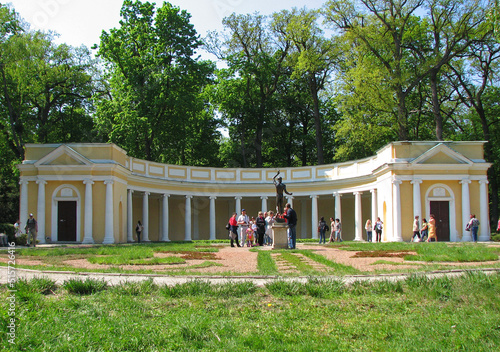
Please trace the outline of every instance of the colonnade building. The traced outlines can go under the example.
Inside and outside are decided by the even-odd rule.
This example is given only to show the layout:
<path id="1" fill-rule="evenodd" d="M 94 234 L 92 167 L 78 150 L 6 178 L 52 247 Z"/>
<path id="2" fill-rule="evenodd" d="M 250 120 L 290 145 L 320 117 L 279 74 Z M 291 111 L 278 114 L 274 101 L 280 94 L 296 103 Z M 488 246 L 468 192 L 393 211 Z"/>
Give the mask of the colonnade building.
<path id="1" fill-rule="evenodd" d="M 273 168 L 220 168 L 172 165 L 153 162 L 130 157 L 124 150 L 113 144 L 27 144 L 26 159 L 18 167 L 20 171 L 20 224 L 25 224 L 30 212 L 38 220 L 38 238 L 41 243 L 122 243 L 135 241 L 135 225 L 139 219 L 144 225 L 143 241 L 178 241 L 226 239 L 228 235 L 225 227 L 231 214 L 246 209 L 248 215 L 257 217 L 258 211 L 276 210 L 274 178 L 278 170 Z M 280 175 L 292 195 L 286 199 L 298 214 L 297 238 L 318 238 L 318 222 L 320 217 L 341 219 L 344 240 L 366 240 L 365 227 L 366 220 L 380 218 L 384 224 L 382 241 L 409 241 L 412 235 L 412 225 L 415 214 L 426 219 L 433 212 L 437 221 L 437 236 L 440 241 L 471 241 L 471 233 L 464 230 L 470 214 L 474 213 L 480 221 L 479 241 L 489 241 L 488 196 L 487 170 L 492 165 L 484 160 L 483 150 L 484 142 L 461 142 L 421 141 L 415 142 L 393 142 L 382 148 L 372 157 L 343 163 L 302 167 L 282 168 Z"/>

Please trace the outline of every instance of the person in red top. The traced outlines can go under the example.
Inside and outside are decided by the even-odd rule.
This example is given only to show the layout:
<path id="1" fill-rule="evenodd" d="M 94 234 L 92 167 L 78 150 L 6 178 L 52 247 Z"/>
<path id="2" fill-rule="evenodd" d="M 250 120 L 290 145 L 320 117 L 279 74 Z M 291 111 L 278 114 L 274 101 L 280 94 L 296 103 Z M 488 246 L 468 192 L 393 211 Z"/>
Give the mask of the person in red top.
<path id="1" fill-rule="evenodd" d="M 234 244 L 234 240 L 236 243 L 238 248 L 241 245 L 239 244 L 237 230 L 238 226 L 236 218 L 237 214 L 238 213 L 234 212 L 229 220 L 230 229 L 231 235 L 231 247 L 235 247 Z"/>

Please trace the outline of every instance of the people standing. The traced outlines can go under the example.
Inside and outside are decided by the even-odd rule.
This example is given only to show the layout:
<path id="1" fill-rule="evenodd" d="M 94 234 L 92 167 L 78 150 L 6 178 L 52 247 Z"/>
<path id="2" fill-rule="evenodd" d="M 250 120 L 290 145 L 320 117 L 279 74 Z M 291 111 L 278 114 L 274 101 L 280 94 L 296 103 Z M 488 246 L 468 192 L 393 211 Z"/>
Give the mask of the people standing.
<path id="1" fill-rule="evenodd" d="M 246 241 L 246 233 L 249 226 L 249 218 L 247 214 L 246 216 L 246 210 L 242 209 L 241 213 L 237 220 L 237 224 L 239 225 L 240 233 L 240 240 L 241 246 L 245 246 L 244 245 Z"/>
<path id="2" fill-rule="evenodd" d="M 136 231 L 137 239 L 137 243 L 140 243 L 141 241 L 141 237 L 143 229 L 143 226 L 140 220 L 138 220 L 138 222 L 136 226 Z"/>
<path id="3" fill-rule="evenodd" d="M 419 240 L 421 239 L 420 234 L 419 216 L 417 214 L 414 219 L 413 226 L 413 233 L 412 240 L 416 240 L 415 239 L 416 236 Z"/>
<path id="4" fill-rule="evenodd" d="M 342 242 L 342 226 L 339 218 L 338 218 L 334 221 L 336 221 L 336 241 L 341 242 Z"/>
<path id="5" fill-rule="evenodd" d="M 324 217 L 321 217 L 319 222 L 318 227 L 320 237 L 319 240 L 319 244 L 321 244 L 322 240 L 324 245 L 326 242 L 325 237 L 327 229 L 327 225 L 324 219 Z"/>
<path id="6" fill-rule="evenodd" d="M 436 221 L 433 214 L 430 214 L 430 216 L 428 224 L 428 235 L 427 242 L 431 242 L 430 241 L 433 237 L 437 243 L 438 239 L 437 241 L 436 226 Z"/>
<path id="7" fill-rule="evenodd" d="M 478 227 L 480 224 L 480 223 L 475 214 L 471 214 L 469 223 L 472 235 L 472 239 L 476 244 L 477 240 Z"/>
<path id="8" fill-rule="evenodd" d="M 266 230 L 266 223 L 263 212 L 259 210 L 258 215 L 257 219 L 256 217 L 255 223 L 257 227 L 257 242 L 259 246 L 263 246 L 264 244 L 264 237 Z"/>
<path id="9" fill-rule="evenodd" d="M 377 217 L 377 219 L 374 225 L 373 229 L 375 230 L 376 234 L 376 242 L 381 242 L 381 238 L 383 227 L 383 223 L 380 218 L 381 217 Z"/>
<path id="10" fill-rule="evenodd" d="M 270 211 L 265 219 L 266 221 L 266 227 L 265 240 L 265 244 L 270 245 L 272 245 L 272 227 L 275 221 L 273 211 Z"/>
<path id="11" fill-rule="evenodd" d="M 28 248 L 30 245 L 32 240 L 33 246 L 34 247 L 36 247 L 37 231 L 38 231 L 37 226 L 37 222 L 32 213 L 30 213 L 25 228 L 27 235 L 27 242 Z"/>
<path id="12" fill-rule="evenodd" d="M 367 219 L 365 226 L 366 233 L 368 242 L 372 242 L 372 224 L 371 219 Z"/>
<path id="13" fill-rule="evenodd" d="M 290 248 L 295 250 L 296 246 L 296 233 L 297 215 L 294 209 L 291 208 L 291 204 L 287 202 L 285 209 L 285 213 L 284 217 L 287 221 L 288 226 L 289 230 L 290 242 Z"/>
<path id="14" fill-rule="evenodd" d="M 231 247 L 235 247 L 234 244 L 235 242 L 237 246 L 237 247 L 241 247 L 239 242 L 238 240 L 238 236 L 237 232 L 238 228 L 237 219 L 236 221 L 237 214 L 238 213 L 234 212 L 228 222 L 230 226 L 230 235 Z"/>
<path id="15" fill-rule="evenodd" d="M 330 219 L 331 225 L 330 223 L 331 232 L 330 236 L 329 243 L 335 242 L 336 231 L 337 229 L 336 222 L 333 217 L 330 217 Z"/>
<path id="16" fill-rule="evenodd" d="M 425 241 L 428 236 L 428 224 L 426 218 L 423 218 L 422 222 L 421 235 L 421 241 Z"/>

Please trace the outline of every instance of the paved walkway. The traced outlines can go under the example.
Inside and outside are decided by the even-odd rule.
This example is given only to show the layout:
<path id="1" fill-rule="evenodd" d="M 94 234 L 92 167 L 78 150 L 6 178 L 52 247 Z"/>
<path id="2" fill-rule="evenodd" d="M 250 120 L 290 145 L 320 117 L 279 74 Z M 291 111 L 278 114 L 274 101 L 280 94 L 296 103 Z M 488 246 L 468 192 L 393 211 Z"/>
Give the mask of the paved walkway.
<path id="1" fill-rule="evenodd" d="M 156 274 L 135 274 L 80 272 L 80 273 L 68 271 L 45 271 L 15 268 L 11 268 L 11 273 L 10 278 L 14 276 L 18 279 L 25 279 L 29 280 L 36 277 L 43 277 L 53 280 L 56 284 L 61 285 L 65 281 L 72 279 L 86 280 L 88 278 L 106 281 L 110 285 L 118 285 L 127 282 L 140 282 L 146 280 L 152 279 L 155 284 L 160 285 L 173 285 L 180 284 L 196 280 L 208 281 L 214 284 L 220 284 L 231 282 L 251 281 L 258 286 L 263 286 L 268 283 L 278 280 L 296 281 L 304 283 L 308 281 L 308 277 L 289 277 L 267 276 L 176 276 Z M 382 274 L 380 275 L 358 275 L 336 276 L 321 276 L 316 278 L 323 279 L 331 279 L 342 280 L 347 284 L 351 284 L 356 281 L 380 281 L 384 280 L 395 281 L 404 280 L 412 274 Z M 430 278 L 434 278 L 446 276 L 451 277 L 457 277 L 471 271 L 480 271 L 486 274 L 490 274 L 500 272 L 500 268 L 488 268 L 486 269 L 462 269 L 437 271 L 421 273 L 421 275 L 425 275 Z M 6 284 L 8 281 L 8 268 L 3 266 L 0 269 L 0 284 Z M 12 270 L 14 270 L 15 275 L 12 275 Z"/>

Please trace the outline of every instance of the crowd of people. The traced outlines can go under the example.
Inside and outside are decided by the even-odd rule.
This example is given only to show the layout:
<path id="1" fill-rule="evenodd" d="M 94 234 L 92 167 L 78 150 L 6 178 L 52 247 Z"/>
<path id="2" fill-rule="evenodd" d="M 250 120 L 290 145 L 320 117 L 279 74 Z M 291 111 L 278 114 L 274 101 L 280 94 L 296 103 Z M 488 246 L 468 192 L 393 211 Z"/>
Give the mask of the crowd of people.
<path id="1" fill-rule="evenodd" d="M 235 211 L 231 216 L 226 227 L 229 231 L 229 236 L 232 247 L 237 247 L 270 246 L 273 244 L 272 227 L 277 220 L 277 215 L 273 211 L 265 212 L 259 211 L 256 218 L 247 215 L 246 209 L 242 209 L 240 216 Z M 295 228 L 297 221 L 297 217 L 295 212 L 291 207 L 288 203 L 281 217 L 287 222 L 289 242 L 289 248 L 295 249 L 296 243 L 296 233 Z"/>

